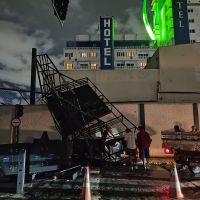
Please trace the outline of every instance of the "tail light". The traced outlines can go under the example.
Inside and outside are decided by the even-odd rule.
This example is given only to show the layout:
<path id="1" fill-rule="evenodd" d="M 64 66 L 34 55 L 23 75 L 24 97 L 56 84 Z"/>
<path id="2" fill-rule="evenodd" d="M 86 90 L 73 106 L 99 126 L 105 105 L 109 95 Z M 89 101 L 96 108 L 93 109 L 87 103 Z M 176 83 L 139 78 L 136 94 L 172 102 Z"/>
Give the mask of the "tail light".
<path id="1" fill-rule="evenodd" d="M 173 152 L 171 148 L 169 147 L 164 147 L 164 153 L 167 154 L 173 154 Z"/>

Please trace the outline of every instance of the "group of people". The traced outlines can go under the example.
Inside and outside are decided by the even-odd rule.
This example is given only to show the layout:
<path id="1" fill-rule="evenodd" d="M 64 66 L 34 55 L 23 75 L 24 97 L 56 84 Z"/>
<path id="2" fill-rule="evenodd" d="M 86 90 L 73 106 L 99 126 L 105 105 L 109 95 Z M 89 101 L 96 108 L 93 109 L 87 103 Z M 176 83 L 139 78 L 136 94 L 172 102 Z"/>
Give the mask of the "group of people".
<path id="1" fill-rule="evenodd" d="M 126 152 L 129 156 L 129 160 L 131 167 L 136 159 L 138 151 L 139 149 L 139 157 L 142 161 L 143 165 L 145 169 L 148 167 L 148 158 L 150 157 L 149 152 L 149 148 L 152 141 L 152 140 L 149 134 L 145 129 L 143 126 L 139 126 L 137 135 L 133 134 L 130 130 L 127 130 L 125 135 L 124 138 L 124 139 L 126 143 L 126 149 L 125 147 Z M 114 153 L 110 151 L 117 145 L 117 142 L 113 139 L 108 139 L 109 137 L 108 138 L 109 133 L 112 134 L 112 129 L 109 127 L 105 129 L 102 135 L 102 139 L 105 141 L 104 144 L 103 149 L 104 147 L 109 155 L 112 153 Z"/>
<path id="2" fill-rule="evenodd" d="M 130 132 L 125 135 L 125 139 L 127 144 L 127 153 L 129 154 L 130 158 L 130 165 L 132 165 L 134 161 L 137 156 L 137 148 L 139 151 L 139 157 L 142 161 L 143 165 L 145 169 L 148 167 L 148 158 L 150 157 L 149 152 L 150 145 L 152 141 L 152 140 L 148 132 L 146 131 L 145 130 L 144 126 L 139 126 L 138 129 L 139 130 L 136 136 L 136 138 L 133 133 Z M 134 139 L 135 137 L 135 141 Z"/>
<path id="3" fill-rule="evenodd" d="M 174 127 L 174 131 L 177 132 L 186 132 L 184 130 L 179 127 L 179 125 L 175 125 Z M 198 133 L 199 131 L 199 129 L 193 125 L 191 127 L 191 131 L 189 132 L 194 133 Z"/>

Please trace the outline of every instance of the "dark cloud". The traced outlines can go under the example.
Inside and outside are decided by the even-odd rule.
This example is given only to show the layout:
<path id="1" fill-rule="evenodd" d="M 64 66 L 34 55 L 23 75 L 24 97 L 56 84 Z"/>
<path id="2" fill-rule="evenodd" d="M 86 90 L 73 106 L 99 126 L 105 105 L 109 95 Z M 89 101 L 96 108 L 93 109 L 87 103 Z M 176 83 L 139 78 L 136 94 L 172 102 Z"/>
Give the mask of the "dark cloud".
<path id="1" fill-rule="evenodd" d="M 20 55 L 20 60 L 24 65 L 28 65 L 29 62 L 28 62 L 27 58 L 26 58 L 22 55 Z"/>
<path id="2" fill-rule="evenodd" d="M 121 24 L 126 24 L 130 17 L 132 17 L 133 24 L 125 29 L 124 30 L 125 33 L 133 31 L 136 32 L 142 28 L 137 27 L 139 23 L 142 24 L 142 14 L 141 10 L 142 6 L 142 0 L 101 0 L 70 0 L 67 16 L 64 27 L 62 28 L 53 13 L 53 9 L 50 0 L 20 0 L 16 1 L 10 0 L 0 0 L 0 7 L 3 8 L 3 12 L 0 13 L 0 19 L 6 20 L 14 23 L 19 24 L 26 28 L 27 35 L 30 35 L 37 30 L 48 30 L 51 38 L 56 42 L 57 53 L 61 53 L 66 40 L 73 40 L 76 34 L 84 34 L 88 33 L 89 27 L 93 24 L 98 24 L 100 16 L 112 16 L 120 21 Z M 134 23 L 134 20 L 138 21 L 138 23 Z M 37 33 L 39 38 L 39 33 Z"/>
<path id="3" fill-rule="evenodd" d="M 1 9 L 0 16 L 0 25 L 1 29 L 0 34 L 0 71 L 0 81 L 7 81 L 27 85 L 30 83 L 31 48 L 37 48 L 39 53 L 48 53 L 59 68 L 62 68 L 63 64 L 63 49 L 65 46 L 67 40 L 74 40 L 76 34 L 91 34 L 95 32 L 98 25 L 100 16 L 112 16 L 117 20 L 118 24 L 117 33 L 141 34 L 145 32 L 142 20 L 142 1 L 140 0 L 70 0 L 67 16 L 63 27 L 60 26 L 58 19 L 54 16 L 54 12 L 51 4 L 51 0 L 0 0 L 0 5 Z"/>
<path id="4" fill-rule="evenodd" d="M 6 65 L 5 65 L 1 63 L 0 64 L 0 70 L 6 69 Z"/>
<path id="5" fill-rule="evenodd" d="M 26 86 L 21 84 L 12 83 L 7 81 L 3 81 L 3 83 L 0 79 L 0 106 L 1 104 L 6 105 L 25 104 L 29 103 L 30 97 L 30 86 Z M 41 102 L 41 96 L 40 89 L 38 88 L 36 88 L 36 103 L 39 102 Z"/>

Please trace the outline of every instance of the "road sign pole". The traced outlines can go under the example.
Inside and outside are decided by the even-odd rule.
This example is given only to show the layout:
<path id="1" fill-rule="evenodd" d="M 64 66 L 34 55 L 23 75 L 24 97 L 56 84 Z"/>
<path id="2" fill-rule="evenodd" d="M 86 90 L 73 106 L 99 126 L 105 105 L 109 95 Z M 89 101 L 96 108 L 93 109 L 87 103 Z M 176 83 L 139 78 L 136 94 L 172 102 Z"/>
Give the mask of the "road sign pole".
<path id="1" fill-rule="evenodd" d="M 12 136 L 12 144 L 16 144 L 17 142 L 17 127 L 13 127 Z"/>
<path id="2" fill-rule="evenodd" d="M 25 171 L 26 155 L 26 150 L 24 149 L 20 151 L 18 157 L 18 166 L 17 181 L 17 190 L 16 192 L 21 194 L 22 193 L 24 192 L 24 188 L 25 176 Z"/>
<path id="3" fill-rule="evenodd" d="M 21 123 L 21 122 L 20 118 L 15 117 L 15 119 L 14 117 L 11 121 L 12 129 L 12 135 L 11 140 L 12 140 L 11 144 L 16 143 L 20 142 L 19 141 L 19 127 Z"/>

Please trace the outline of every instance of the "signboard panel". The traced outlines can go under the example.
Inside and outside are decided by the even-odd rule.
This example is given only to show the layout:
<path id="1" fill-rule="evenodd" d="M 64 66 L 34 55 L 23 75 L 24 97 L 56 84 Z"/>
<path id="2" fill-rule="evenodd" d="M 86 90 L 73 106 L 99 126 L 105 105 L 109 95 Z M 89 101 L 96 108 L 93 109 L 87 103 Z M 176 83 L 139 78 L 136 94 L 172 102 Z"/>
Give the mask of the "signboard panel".
<path id="1" fill-rule="evenodd" d="M 173 13 L 174 31 L 174 36 L 175 44 L 185 44 L 190 43 L 189 30 L 188 17 L 187 4 L 187 0 L 173 0 L 172 3 Z"/>
<path id="2" fill-rule="evenodd" d="M 114 31 L 113 22 L 113 18 L 111 17 L 100 17 L 100 52 L 101 60 L 101 69 L 113 69 L 114 67 L 114 46 L 113 29 Z"/>

